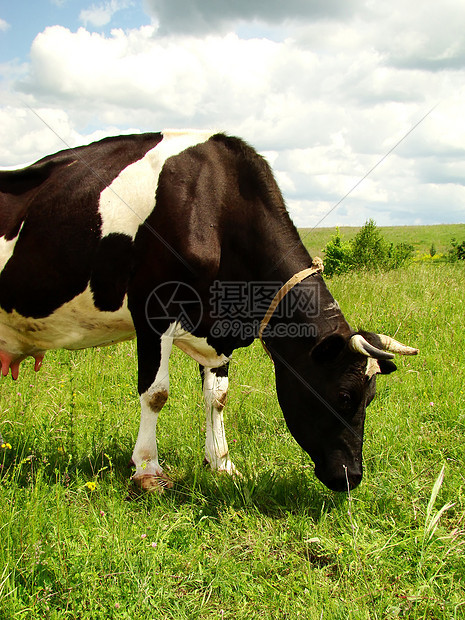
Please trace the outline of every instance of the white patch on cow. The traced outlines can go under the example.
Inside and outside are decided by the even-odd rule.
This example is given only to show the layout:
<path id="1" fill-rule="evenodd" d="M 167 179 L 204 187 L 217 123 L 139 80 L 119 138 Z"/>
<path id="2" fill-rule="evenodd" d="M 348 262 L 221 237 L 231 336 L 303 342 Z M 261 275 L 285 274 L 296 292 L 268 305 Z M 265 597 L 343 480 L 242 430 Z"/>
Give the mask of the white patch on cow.
<path id="1" fill-rule="evenodd" d="M 373 375 L 381 373 L 381 369 L 380 368 L 377 360 L 373 358 L 368 358 L 367 365 L 365 373 L 370 379 Z"/>
<path id="2" fill-rule="evenodd" d="M 36 319 L 22 316 L 15 311 L 8 313 L 0 308 L 0 348 L 16 356 L 23 355 L 32 355 L 40 351 L 61 348 L 74 350 L 98 346 L 105 346 L 121 341 L 131 339 L 135 336 L 135 331 L 130 313 L 127 307 L 126 299 L 121 308 L 115 312 L 103 312 L 95 309 L 92 293 L 88 287 L 84 292 L 59 308 L 48 317 Z"/>
<path id="3" fill-rule="evenodd" d="M 206 338 L 201 338 L 194 336 L 182 328 L 178 322 L 170 327 L 173 337 L 173 341 L 176 346 L 191 357 L 200 364 L 206 367 L 218 367 L 224 365 L 231 359 L 222 354 L 218 354 L 213 347 L 209 345 Z"/>
<path id="4" fill-rule="evenodd" d="M 141 415 L 139 431 L 132 457 L 133 462 L 136 467 L 136 471 L 133 478 L 137 479 L 146 476 L 160 476 L 163 472 L 158 460 L 158 453 L 156 437 L 156 428 L 159 412 L 166 401 L 169 391 L 169 359 L 173 342 L 173 337 L 165 333 L 161 338 L 161 359 L 159 368 L 153 383 L 147 391 L 140 396 L 141 408 Z"/>
<path id="5" fill-rule="evenodd" d="M 163 138 L 159 144 L 147 152 L 144 157 L 126 167 L 100 195 L 99 210 L 102 221 L 102 237 L 112 233 L 122 233 L 134 238 L 140 225 L 144 222 L 155 206 L 155 195 L 161 170 L 165 162 L 168 158 L 181 152 L 187 148 L 208 140 L 214 132 L 210 131 L 179 131 L 172 130 L 163 132 Z"/>
<path id="6" fill-rule="evenodd" d="M 203 394 L 204 393 L 206 416 L 206 430 L 205 459 L 213 470 L 220 471 L 226 471 L 229 473 L 238 473 L 229 456 L 229 451 L 225 433 L 223 413 L 228 387 L 228 377 L 219 377 L 209 369 L 205 367 L 204 372 Z"/>
<path id="7" fill-rule="evenodd" d="M 19 233 L 14 239 L 10 240 L 6 240 L 4 236 L 0 237 L 0 272 L 1 272 L 12 255 L 14 250 L 14 248 L 19 236 Z"/>

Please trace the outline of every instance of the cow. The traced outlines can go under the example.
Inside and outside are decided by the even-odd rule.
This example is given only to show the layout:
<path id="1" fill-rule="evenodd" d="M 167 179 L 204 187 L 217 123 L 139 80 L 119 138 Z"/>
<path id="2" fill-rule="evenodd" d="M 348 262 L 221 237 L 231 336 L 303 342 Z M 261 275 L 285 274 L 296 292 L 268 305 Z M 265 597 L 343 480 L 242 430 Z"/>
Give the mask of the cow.
<path id="1" fill-rule="evenodd" d="M 47 350 L 61 348 L 73 350 L 108 345 L 136 337 L 141 419 L 132 459 L 135 470 L 133 481 L 143 490 L 154 491 L 173 485 L 159 464 L 156 437 L 156 421 L 169 393 L 168 359 L 174 344 L 200 364 L 206 410 L 205 460 L 213 470 L 237 473 L 230 456 L 224 429 L 223 412 L 228 386 L 228 364 L 235 348 L 248 346 L 259 336 L 273 361 L 278 399 L 291 435 L 313 460 L 317 478 L 333 491 L 353 490 L 362 480 L 362 448 L 365 411 L 375 394 L 376 375 L 394 371 L 393 354 L 412 355 L 418 352 L 384 335 L 352 329 L 323 281 L 321 262 L 312 260 L 292 222 L 271 169 L 265 159 L 243 140 L 220 133 L 201 131 L 168 131 L 111 137 L 87 145 L 58 152 L 22 169 L 0 171 L 0 358 L 3 374 L 17 378 L 21 361 L 32 355 L 38 371 Z"/>

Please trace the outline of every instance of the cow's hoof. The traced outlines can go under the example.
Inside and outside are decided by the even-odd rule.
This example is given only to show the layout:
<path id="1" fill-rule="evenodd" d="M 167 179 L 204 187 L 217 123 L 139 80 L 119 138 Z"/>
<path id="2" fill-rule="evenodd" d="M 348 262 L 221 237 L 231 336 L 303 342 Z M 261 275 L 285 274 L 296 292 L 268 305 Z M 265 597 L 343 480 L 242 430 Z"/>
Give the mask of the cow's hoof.
<path id="1" fill-rule="evenodd" d="M 203 465 L 206 467 L 210 467 L 211 470 L 220 474 L 225 473 L 233 477 L 238 477 L 236 478 L 242 479 L 243 477 L 239 470 L 237 469 L 232 461 L 228 459 L 221 462 L 215 467 L 213 467 L 208 459 L 204 457 Z"/>
<path id="2" fill-rule="evenodd" d="M 163 471 L 160 475 L 147 474 L 143 474 L 132 478 L 134 483 L 141 491 L 150 492 L 157 492 L 161 493 L 166 489 L 171 489 L 173 486 L 173 482 Z"/>
<path id="3" fill-rule="evenodd" d="M 234 478 L 236 478 L 240 480 L 243 480 L 243 476 L 241 472 L 237 469 L 233 463 L 231 463 L 230 467 L 220 470 L 218 471 L 224 471 Z"/>

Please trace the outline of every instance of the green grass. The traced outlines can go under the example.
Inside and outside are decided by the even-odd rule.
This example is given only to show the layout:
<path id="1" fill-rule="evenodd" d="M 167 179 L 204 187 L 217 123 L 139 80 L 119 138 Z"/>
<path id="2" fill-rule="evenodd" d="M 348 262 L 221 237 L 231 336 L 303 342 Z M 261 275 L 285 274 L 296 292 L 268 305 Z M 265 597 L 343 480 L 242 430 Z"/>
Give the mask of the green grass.
<path id="1" fill-rule="evenodd" d="M 271 365 L 258 343 L 235 354 L 226 417 L 227 434 L 234 461 L 244 476 L 243 481 L 211 473 L 203 467 L 204 415 L 196 363 L 176 350 L 171 361 L 171 394 L 159 420 L 159 453 L 176 486 L 166 494 L 138 496 L 132 491 L 128 464 L 137 433 L 139 414 L 136 387 L 136 360 L 133 342 L 108 349 L 49 353 L 38 375 L 27 361 L 17 382 L 3 378 L 0 406 L 0 431 L 13 448 L 3 450 L 0 492 L 0 619 L 14 619 L 247 619 L 251 618 L 360 619 L 403 618 L 438 620 L 465 617 L 465 440 L 465 338 L 463 329 L 465 264 L 415 265 L 385 274 L 357 273 L 333 278 L 329 284 L 351 324 L 386 333 L 420 348 L 420 357 L 399 359 L 397 372 L 378 381 L 378 396 L 368 410 L 364 446 L 365 476 L 361 486 L 349 495 L 329 492 L 314 476 L 311 461 L 290 437 L 277 404 Z M 444 481 L 435 483 L 444 465 Z M 94 491 L 85 484 L 96 482 Z"/>
<path id="2" fill-rule="evenodd" d="M 410 243 L 415 249 L 415 253 L 421 255 L 428 254 L 433 243 L 438 253 L 445 253 L 450 248 L 453 237 L 460 242 L 465 240 L 465 224 L 450 224 L 446 225 L 390 227 L 378 227 L 382 235 L 388 243 Z M 312 256 L 320 256 L 324 259 L 323 248 L 334 234 L 336 229 L 332 228 L 301 229 L 301 234 L 305 244 Z M 345 241 L 352 239 L 360 229 L 360 227 L 339 227 Z"/>

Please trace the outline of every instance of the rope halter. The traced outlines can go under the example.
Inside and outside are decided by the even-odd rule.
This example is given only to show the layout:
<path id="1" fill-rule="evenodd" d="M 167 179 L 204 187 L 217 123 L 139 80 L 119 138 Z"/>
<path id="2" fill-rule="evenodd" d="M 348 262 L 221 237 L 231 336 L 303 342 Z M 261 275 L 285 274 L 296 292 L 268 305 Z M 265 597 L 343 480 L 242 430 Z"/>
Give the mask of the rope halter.
<path id="1" fill-rule="evenodd" d="M 308 277 L 317 273 L 322 273 L 324 269 L 323 261 L 320 257 L 315 257 L 312 262 L 312 266 L 301 271 L 292 276 L 281 288 L 274 297 L 265 315 L 260 324 L 258 336 L 265 351 L 272 360 L 271 355 L 263 340 L 263 332 L 271 319 L 278 305 L 281 301 L 292 289 L 296 285 Z"/>

